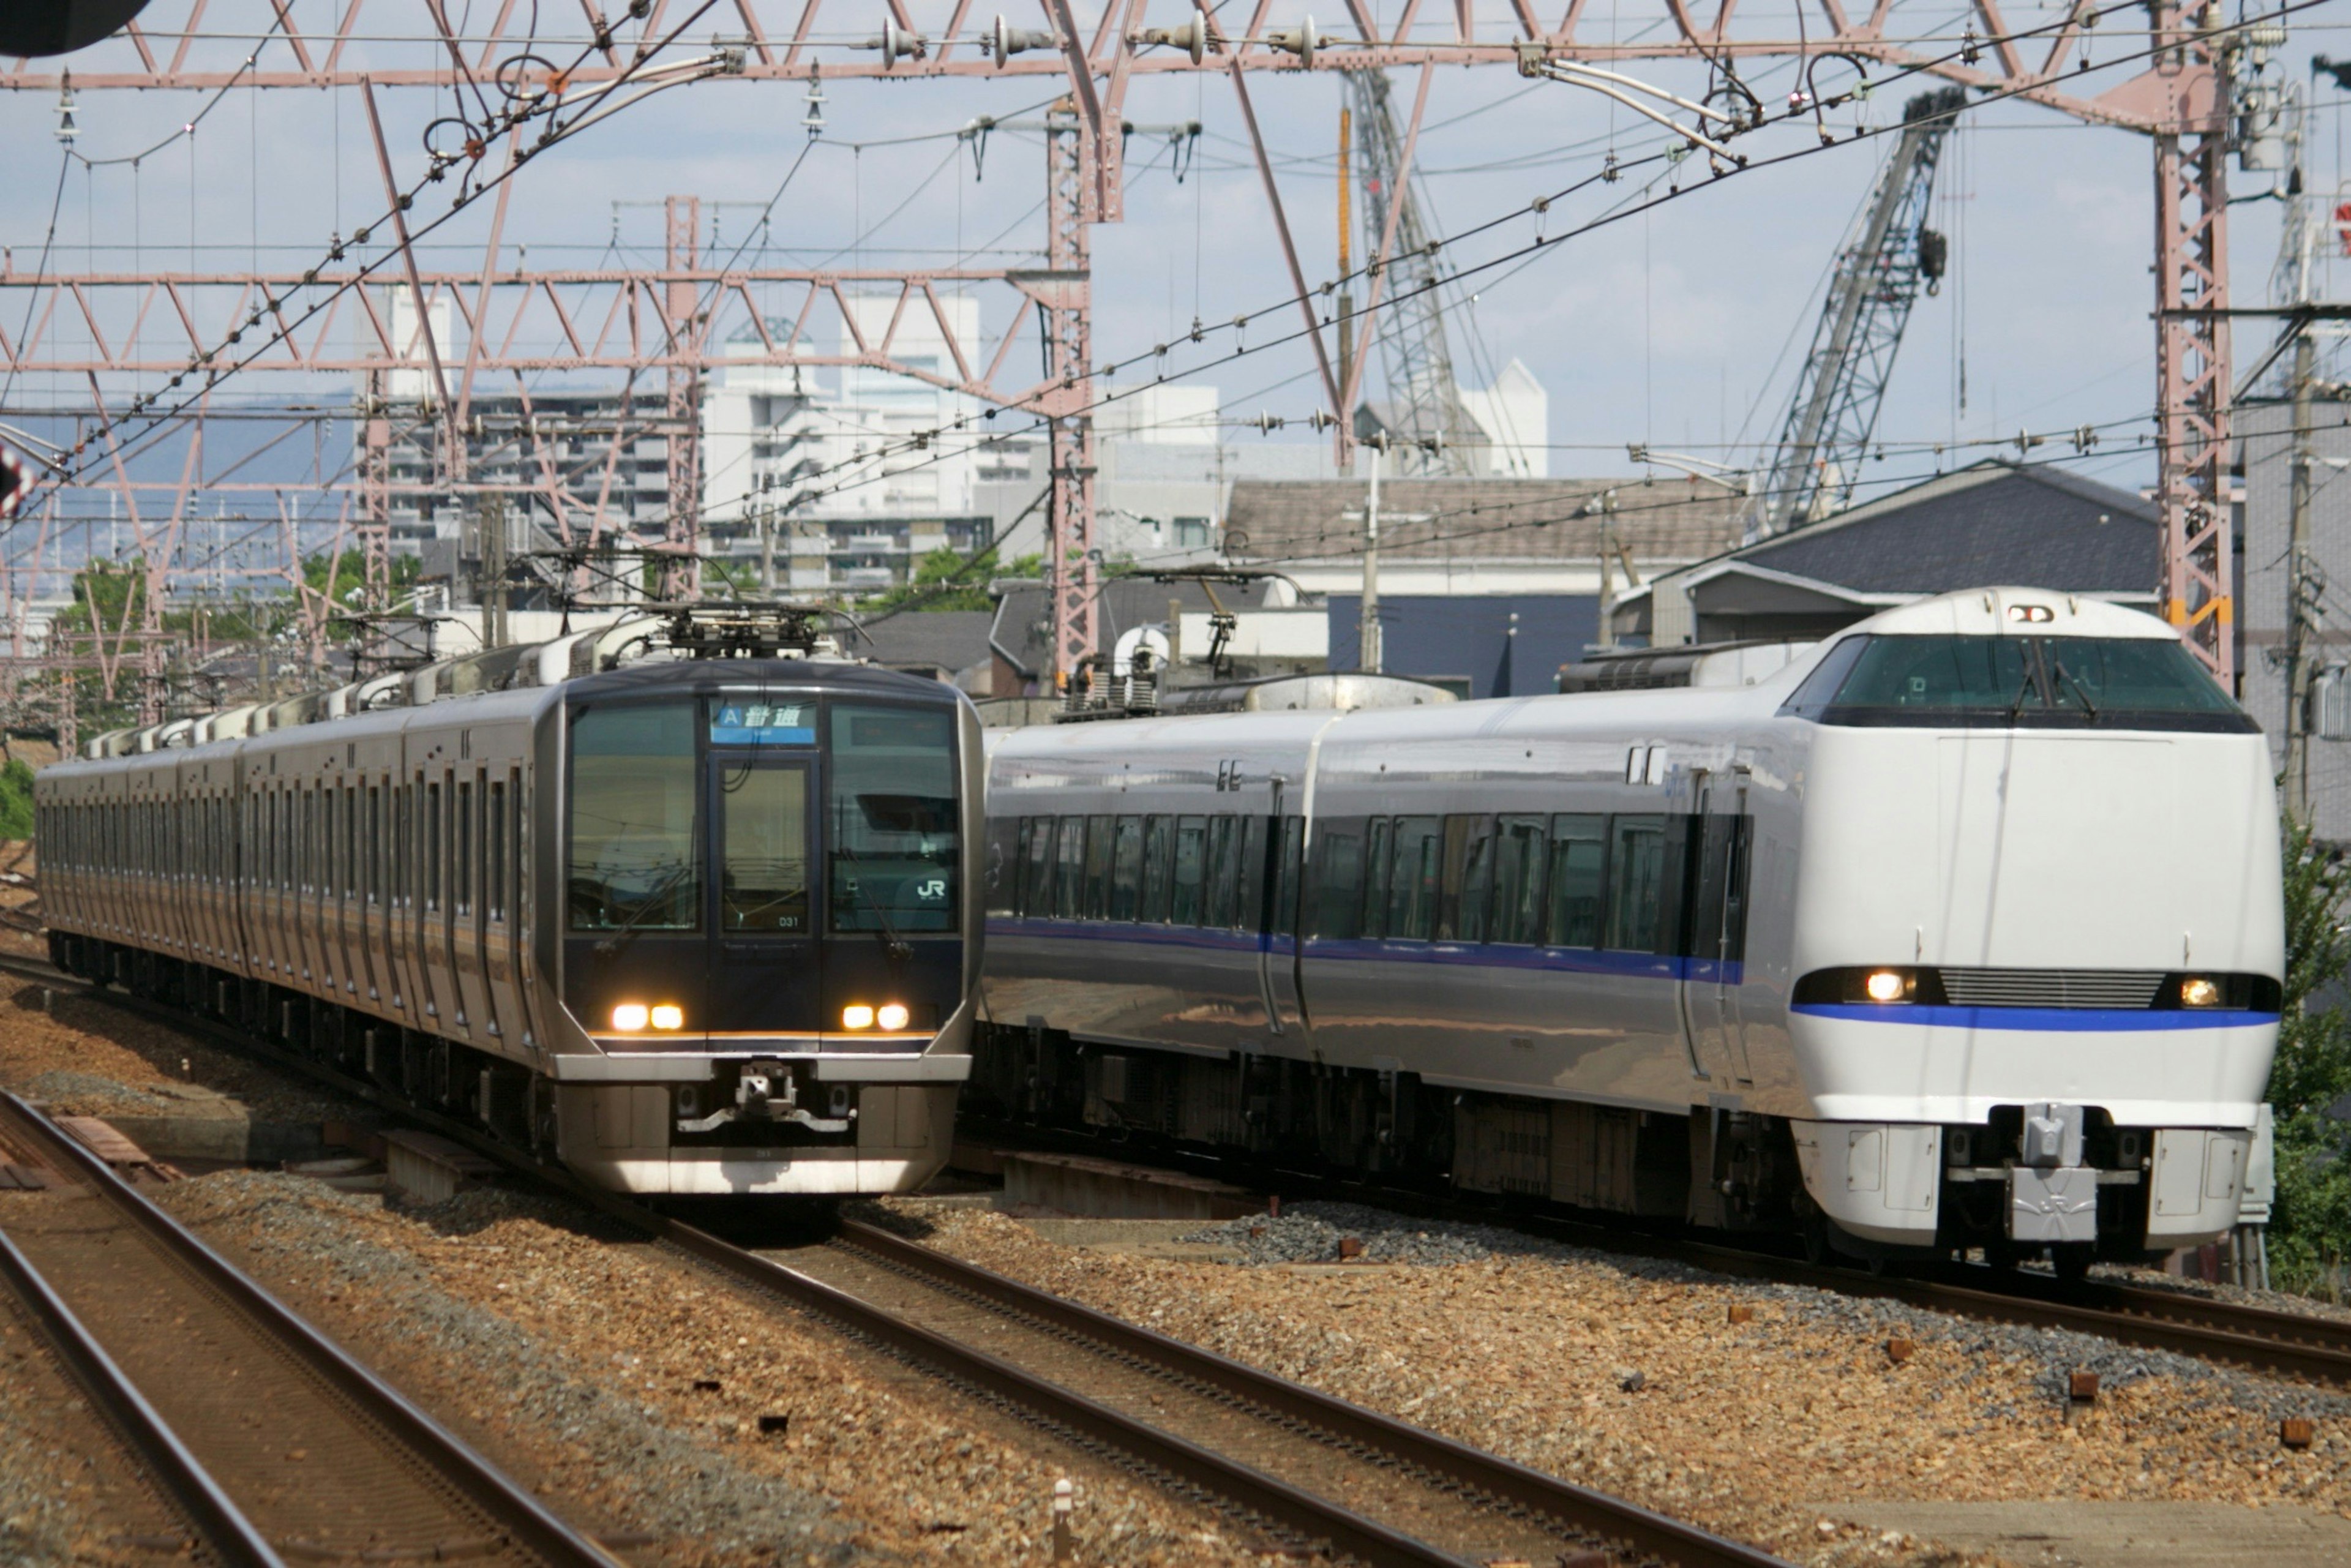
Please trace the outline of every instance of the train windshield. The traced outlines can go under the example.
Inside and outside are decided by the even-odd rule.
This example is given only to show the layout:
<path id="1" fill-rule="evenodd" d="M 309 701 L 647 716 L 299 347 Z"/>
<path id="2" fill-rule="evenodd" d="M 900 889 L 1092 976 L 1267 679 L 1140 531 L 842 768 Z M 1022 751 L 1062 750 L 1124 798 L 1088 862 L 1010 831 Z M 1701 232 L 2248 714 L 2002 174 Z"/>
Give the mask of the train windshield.
<path id="1" fill-rule="evenodd" d="M 1828 724 L 1946 727 L 2071 727 L 2252 731 L 2257 727 L 2176 640 L 1938 635 L 1853 637 L 1836 646 L 1783 710 Z"/>
<path id="2" fill-rule="evenodd" d="M 829 862 L 830 925 L 835 932 L 945 932 L 956 929 L 958 897 L 955 719 L 949 711 L 836 704 L 830 708 L 829 798 L 825 833 Z"/>
<path id="3" fill-rule="evenodd" d="M 589 707 L 574 719 L 569 902 L 570 926 L 576 931 L 691 931 L 700 926 L 699 825 L 696 750 L 693 708 L 680 705 Z"/>

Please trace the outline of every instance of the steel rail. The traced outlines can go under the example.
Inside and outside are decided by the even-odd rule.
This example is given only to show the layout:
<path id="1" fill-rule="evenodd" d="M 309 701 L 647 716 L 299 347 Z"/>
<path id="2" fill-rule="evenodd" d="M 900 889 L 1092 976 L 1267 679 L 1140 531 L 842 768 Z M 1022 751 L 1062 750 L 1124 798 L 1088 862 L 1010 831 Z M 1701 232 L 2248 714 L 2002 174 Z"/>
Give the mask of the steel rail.
<path id="1" fill-rule="evenodd" d="M 484 1514 L 487 1521 L 550 1568 L 618 1568 L 613 1559 L 475 1452 L 129 1185 L 97 1156 L 14 1093 L 0 1089 L 0 1123 L 36 1145 L 48 1162 L 86 1184 L 172 1259 L 230 1304 L 278 1346 Z"/>
<path id="2" fill-rule="evenodd" d="M 2145 1287 L 2094 1282 L 2076 1287 L 2020 1272 L 2002 1279 L 1979 1266 L 1948 1265 L 1938 1274 L 1923 1278 L 1808 1262 L 1777 1253 L 1566 1218 L 1552 1218 L 1437 1197 L 1426 1192 L 1339 1180 L 1310 1172 L 1217 1161 L 1216 1173 L 1298 1197 L 1353 1202 L 1452 1222 L 1486 1225 L 1580 1247 L 1681 1263 L 1729 1276 L 1897 1301 L 1905 1305 L 1977 1320 L 2095 1334 L 2123 1343 L 2351 1388 L 2351 1325 L 2311 1314 L 2256 1307 Z M 1001 1141 L 1063 1153 L 1099 1153 L 1097 1145 L 1081 1137 L 1038 1137 L 1032 1128 Z M 1176 1156 L 1158 1164 L 1198 1175 L 1207 1165 Z M 1131 1165 L 1154 1162 L 1126 1145 L 1118 1156 Z"/>
<path id="3" fill-rule="evenodd" d="M 855 1220 L 841 1222 L 847 1241 L 892 1264 L 1124 1356 L 1138 1358 L 1351 1444 L 1374 1449 L 1479 1493 L 1630 1544 L 1632 1551 L 1673 1563 L 1762 1568 L 1783 1560 L 1600 1492 L 1583 1488 L 1048 1292 Z"/>
<path id="4" fill-rule="evenodd" d="M 1249 1174 L 1293 1193 L 1368 1204 L 1452 1221 L 1489 1225 L 1598 1249 L 1677 1261 L 1732 1276 L 1892 1300 L 1924 1310 L 2029 1327 L 2054 1327 L 2107 1337 L 2118 1343 L 2351 1387 L 2351 1325 L 2315 1316 L 2147 1288 L 2095 1282 L 2074 1290 L 2022 1274 L 1995 1283 L 1880 1275 L 1717 1243 L 1603 1226 L 1588 1220 L 1543 1218 L 1436 1198 L 1426 1193 L 1342 1181 L 1311 1173 L 1266 1166 Z M 369 1082 L 275 1047 L 222 1023 L 91 984 L 42 961 L 0 954 L 0 971 L 73 988 L 158 1022 L 216 1040 L 407 1116 L 612 1213 L 643 1218 L 642 1207 L 518 1159 L 516 1150 L 488 1138 L 479 1128 L 414 1104 Z M 1095 1145 L 1082 1139 L 1050 1139 L 1063 1152 L 1090 1152 Z M 1193 1168 L 1178 1155 L 1165 1162 L 1171 1168 Z M 1120 1157 L 1135 1163 L 1137 1151 L 1124 1147 Z M 1231 1162 L 1217 1162 L 1219 1172 L 1234 1175 Z"/>
<path id="5" fill-rule="evenodd" d="M 365 1081 L 268 1045 L 228 1026 L 89 984 L 36 961 L 0 956 L 0 969 L 68 987 L 146 1018 L 216 1040 L 408 1116 L 634 1228 L 744 1286 L 775 1294 L 903 1354 L 910 1359 L 1204 1490 L 1374 1568 L 1476 1568 L 1462 1558 L 1090 1399 L 781 1264 L 549 1167 L 465 1123 L 413 1105 Z M 1441 1437 L 1065 1301 L 1031 1292 L 1066 1314 L 1061 1326 L 1092 1323 L 1096 1342 L 1130 1355 L 1138 1352 L 1112 1343 L 1116 1335 L 1144 1335 L 1159 1347 L 1154 1361 L 1196 1357 L 1183 1372 L 1239 1396 L 1513 1503 L 1556 1517 L 1679 1568 L 1787 1568 L 1784 1560 Z M 982 1274 L 1028 1310 L 1025 1286 L 904 1243 L 849 1221 L 851 1236 L 874 1252 L 894 1242 L 939 1271 L 971 1270 L 956 1281 L 969 1290 Z"/>
<path id="6" fill-rule="evenodd" d="M 219 1568 L 287 1568 L 282 1559 L 4 1230 L 0 1232 L 0 1276 L 47 1336 L 68 1367 L 138 1455 L 172 1504 L 182 1511 Z"/>

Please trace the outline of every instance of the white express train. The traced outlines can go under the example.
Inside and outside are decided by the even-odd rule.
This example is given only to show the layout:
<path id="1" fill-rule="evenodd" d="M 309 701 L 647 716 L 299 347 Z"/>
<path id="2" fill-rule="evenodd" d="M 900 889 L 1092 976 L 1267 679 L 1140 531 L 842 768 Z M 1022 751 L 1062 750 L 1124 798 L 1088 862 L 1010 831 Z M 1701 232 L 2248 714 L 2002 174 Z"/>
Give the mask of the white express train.
<path id="1" fill-rule="evenodd" d="M 313 695 L 105 737 L 36 781 L 41 882 L 53 958 L 68 971 L 228 1020 L 524 1145 L 603 1186 L 643 1195 L 829 1195 L 911 1190 L 946 1161 L 980 958 L 976 880 L 982 777 L 977 716 L 952 687 L 828 656 L 800 621 L 716 612 L 637 618 L 544 644 L 496 650 Z"/>
<path id="2" fill-rule="evenodd" d="M 2276 1036 L 2283 959 L 2278 824 L 2264 738 L 2158 620 L 2105 604 L 2024 589 L 1952 593 L 1872 617 L 1751 685 L 1600 692 L 1387 711 L 1256 713 L 1029 728 L 995 737 L 988 773 L 988 945 L 970 1112 L 1088 1130 L 1735 1228 L 1789 1231 L 1861 1257 L 1977 1246 L 2007 1255 L 2046 1249 L 2063 1270 L 2211 1239 L 2231 1228 Z"/>

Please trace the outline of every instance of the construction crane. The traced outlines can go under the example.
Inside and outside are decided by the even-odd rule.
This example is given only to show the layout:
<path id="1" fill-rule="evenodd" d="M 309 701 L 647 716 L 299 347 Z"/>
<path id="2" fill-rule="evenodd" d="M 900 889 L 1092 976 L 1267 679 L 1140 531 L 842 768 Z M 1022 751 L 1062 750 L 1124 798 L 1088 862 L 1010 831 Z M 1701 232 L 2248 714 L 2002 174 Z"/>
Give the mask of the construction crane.
<path id="1" fill-rule="evenodd" d="M 1391 276 L 1375 335 L 1389 402 L 1384 418 L 1376 422 L 1395 443 L 1397 468 L 1419 477 L 1473 474 L 1486 434 L 1462 402 L 1445 324 L 1448 275 L 1427 243 L 1430 235 L 1417 178 L 1399 181 L 1404 140 L 1390 98 L 1390 80 L 1383 69 L 1347 70 L 1364 203 L 1362 215 L 1366 254 L 1376 256 L 1392 202 L 1399 203 Z M 1375 428 L 1358 413 L 1357 434 L 1368 438 Z"/>
<path id="2" fill-rule="evenodd" d="M 1847 504 L 1871 438 L 1897 350 L 1917 294 L 1937 288 L 1947 262 L 1947 241 L 1926 224 L 1942 145 L 1966 101 L 1964 89 L 1953 87 L 1919 94 L 1905 106 L 1902 130 L 1840 255 L 1823 311 L 1764 475 L 1743 509 L 1743 536 L 1750 541 L 1816 520 Z"/>

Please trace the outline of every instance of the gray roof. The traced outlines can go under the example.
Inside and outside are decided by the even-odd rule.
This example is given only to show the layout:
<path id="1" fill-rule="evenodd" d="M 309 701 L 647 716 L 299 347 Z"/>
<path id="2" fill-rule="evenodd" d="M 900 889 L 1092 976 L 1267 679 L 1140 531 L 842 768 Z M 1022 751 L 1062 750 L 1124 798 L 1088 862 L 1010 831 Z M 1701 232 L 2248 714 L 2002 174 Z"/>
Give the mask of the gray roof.
<path id="1" fill-rule="evenodd" d="M 1382 481 L 1382 555 L 1420 559 L 1590 560 L 1598 555 L 1603 509 L 1612 493 L 1615 538 L 1637 559 L 1687 561 L 1713 555 L 1735 541 L 1739 498 L 1719 486 L 1675 476 L 1650 479 L 1401 479 Z M 1361 552 L 1362 517 L 1368 485 L 1362 480 L 1243 481 L 1234 483 L 1226 519 L 1225 548 L 1236 559 L 1277 562 L 1352 557 Z"/>
<path id="2" fill-rule="evenodd" d="M 1731 552 L 1729 559 L 1863 593 L 1934 593 L 1992 582 L 2018 582 L 2057 591 L 2098 593 L 2147 593 L 2158 586 L 2161 526 L 2155 504 L 2132 493 L 2046 466 L 2023 467 L 1995 459 L 1926 482 L 1811 526 Z"/>
<path id="3" fill-rule="evenodd" d="M 868 623 L 864 639 L 848 633 L 846 651 L 889 667 L 920 667 L 943 669 L 953 674 L 989 660 L 989 634 L 996 614 L 991 611 L 903 612 Z"/>
<path id="4" fill-rule="evenodd" d="M 1042 582 L 1013 580 L 993 585 L 1001 592 L 988 641 L 991 646 L 1026 677 L 1036 678 L 1050 665 L 1048 620 L 1050 609 Z M 1156 582 L 1146 579 L 1123 579 L 1104 584 L 1098 601 L 1101 609 L 1100 645 L 1107 652 L 1122 633 L 1138 624 L 1163 624 L 1166 620 L 1169 601 L 1179 601 L 1186 612 L 1208 612 L 1214 608 L 1205 586 L 1196 581 Z M 1217 583 L 1214 590 L 1217 601 L 1229 611 L 1249 611 L 1262 607 L 1270 585 L 1267 580 L 1235 584 Z"/>

